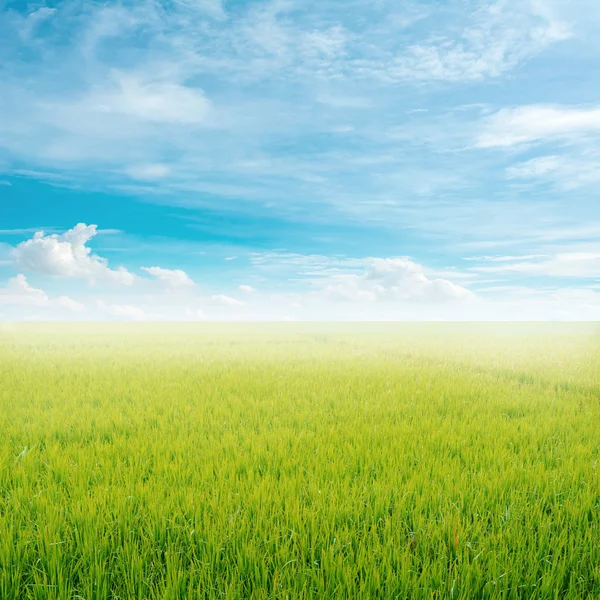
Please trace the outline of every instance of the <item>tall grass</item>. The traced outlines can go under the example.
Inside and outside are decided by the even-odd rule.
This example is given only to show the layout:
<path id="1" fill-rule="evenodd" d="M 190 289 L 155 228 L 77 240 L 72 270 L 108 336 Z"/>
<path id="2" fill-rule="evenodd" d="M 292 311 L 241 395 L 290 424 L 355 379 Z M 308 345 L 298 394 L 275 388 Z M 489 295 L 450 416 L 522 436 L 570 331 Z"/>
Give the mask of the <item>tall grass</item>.
<path id="1" fill-rule="evenodd" d="M 352 598 L 557 598 L 600 598 L 600 336 L 593 326 L 368 326 L 266 325 L 130 326 L 19 325 L 0 329 L 0 599 Z"/>

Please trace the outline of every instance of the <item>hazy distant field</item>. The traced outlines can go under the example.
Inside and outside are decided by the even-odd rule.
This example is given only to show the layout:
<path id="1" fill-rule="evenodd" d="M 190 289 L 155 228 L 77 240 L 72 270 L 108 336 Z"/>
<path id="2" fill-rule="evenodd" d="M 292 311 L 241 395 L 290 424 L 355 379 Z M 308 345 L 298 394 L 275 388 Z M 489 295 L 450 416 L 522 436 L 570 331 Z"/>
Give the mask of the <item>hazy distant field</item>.
<path id="1" fill-rule="evenodd" d="M 0 599 L 246 598 L 600 598 L 600 330 L 599 326 L 323 325 L 306 325 L 0 326 Z"/>

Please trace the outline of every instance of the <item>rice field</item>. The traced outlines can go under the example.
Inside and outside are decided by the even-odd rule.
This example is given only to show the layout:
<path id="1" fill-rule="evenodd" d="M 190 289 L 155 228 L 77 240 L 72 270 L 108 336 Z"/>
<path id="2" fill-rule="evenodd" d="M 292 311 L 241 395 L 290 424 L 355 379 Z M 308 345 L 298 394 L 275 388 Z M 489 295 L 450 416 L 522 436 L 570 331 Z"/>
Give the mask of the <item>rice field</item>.
<path id="1" fill-rule="evenodd" d="M 600 333 L 599 325 L 298 324 L 98 325 L 0 325 L 0 599 L 237 599 L 241 598 L 558 599 L 600 598 Z"/>

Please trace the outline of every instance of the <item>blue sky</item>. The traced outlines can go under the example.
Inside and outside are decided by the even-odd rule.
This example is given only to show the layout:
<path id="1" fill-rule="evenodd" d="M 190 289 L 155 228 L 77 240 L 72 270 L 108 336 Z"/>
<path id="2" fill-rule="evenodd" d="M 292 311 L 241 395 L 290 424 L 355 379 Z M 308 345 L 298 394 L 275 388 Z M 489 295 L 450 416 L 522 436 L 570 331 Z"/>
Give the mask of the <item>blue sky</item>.
<path id="1" fill-rule="evenodd" d="M 220 0 L 0 2 L 0 319 L 486 319 L 598 319 L 600 315 L 600 38 L 600 4 L 593 0 Z"/>

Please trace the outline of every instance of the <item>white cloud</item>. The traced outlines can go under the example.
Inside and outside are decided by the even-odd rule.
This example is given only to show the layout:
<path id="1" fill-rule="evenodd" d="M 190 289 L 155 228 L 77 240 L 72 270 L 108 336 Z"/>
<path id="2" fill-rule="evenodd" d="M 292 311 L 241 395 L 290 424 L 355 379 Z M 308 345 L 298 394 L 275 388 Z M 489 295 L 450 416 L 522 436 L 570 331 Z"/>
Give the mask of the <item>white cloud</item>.
<path id="1" fill-rule="evenodd" d="M 143 320 L 145 316 L 144 310 L 140 307 L 134 305 L 124 304 L 118 304 L 108 303 L 100 299 L 97 302 L 97 307 L 105 314 L 112 318 L 128 320 Z"/>
<path id="2" fill-rule="evenodd" d="M 206 14 L 216 20 L 223 20 L 227 18 L 227 16 L 221 0 L 174 0 L 178 4 L 187 7 L 192 10 L 196 10 Z"/>
<path id="3" fill-rule="evenodd" d="M 27 18 L 33 21 L 42 21 L 47 19 L 51 17 L 55 13 L 57 9 L 55 8 L 44 7 L 40 7 L 40 8 L 29 14 Z"/>
<path id="4" fill-rule="evenodd" d="M 139 165 L 133 165 L 125 169 L 125 173 L 134 179 L 139 180 L 147 180 L 149 181 L 162 179 L 166 177 L 171 173 L 171 169 L 169 166 L 162 164 L 143 164 Z"/>
<path id="5" fill-rule="evenodd" d="M 47 306 L 49 302 L 47 294 L 42 290 L 34 288 L 29 284 L 24 274 L 19 274 L 9 280 L 6 287 L 0 290 L 0 303 L 7 305 L 40 306 Z"/>
<path id="6" fill-rule="evenodd" d="M 476 141 L 479 148 L 508 147 L 535 142 L 549 140 L 576 140 L 586 136 L 600 134 L 600 107 L 580 108 L 574 108 L 549 105 L 527 105 L 514 108 L 503 109 L 486 118 L 483 130 Z M 542 170 L 554 167 L 557 157 L 546 157 L 539 163 L 535 163 L 531 166 Z"/>
<path id="7" fill-rule="evenodd" d="M 253 294 L 257 293 L 257 290 L 251 286 L 245 285 L 239 285 L 239 290 L 245 294 Z"/>
<path id="8" fill-rule="evenodd" d="M 174 124 L 195 124 L 204 122 L 209 114 L 210 103 L 201 89 L 188 87 L 173 81 L 154 80 L 135 74 L 114 71 L 112 74 L 114 82 L 113 87 L 105 91 L 91 93 L 83 102 L 83 106 L 92 113 L 120 114 L 142 120 Z"/>
<path id="9" fill-rule="evenodd" d="M 234 298 L 230 297 L 226 295 L 218 294 L 220 295 L 215 295 L 211 296 L 211 299 L 216 302 L 227 306 L 234 307 L 239 307 L 243 306 L 243 302 L 240 301 Z"/>
<path id="10" fill-rule="evenodd" d="M 406 258 L 374 259 L 362 274 L 347 274 L 330 276 L 322 292 L 329 297 L 357 301 L 388 301 L 429 302 L 433 303 L 473 298 L 474 294 L 464 287 L 455 284 L 448 280 L 439 278 L 435 279 L 428 278 L 422 266 Z"/>
<path id="11" fill-rule="evenodd" d="M 316 30 L 304 33 L 303 38 L 303 43 L 301 46 L 306 54 L 324 57 L 331 59 L 338 56 L 342 56 L 346 54 L 346 46 L 349 36 L 342 26 L 337 25 L 323 31 Z"/>
<path id="12" fill-rule="evenodd" d="M 283 251 L 269 251 L 263 252 L 250 253 L 249 257 L 250 263 L 265 270 L 296 269 L 301 268 L 306 274 L 325 274 L 329 273 L 334 269 L 338 269 L 361 268 L 370 263 L 373 259 L 369 258 L 351 258 L 344 256 L 329 256 L 325 255 L 292 253 Z"/>
<path id="13" fill-rule="evenodd" d="M 516 164 L 507 169 L 507 177 L 512 179 L 521 178 L 534 178 L 544 176 L 557 171 L 561 166 L 563 160 L 558 156 L 547 156 L 534 158 L 522 163 Z"/>
<path id="14" fill-rule="evenodd" d="M 142 270 L 153 276 L 159 281 L 169 288 L 174 289 L 188 288 L 194 286 L 194 282 L 183 270 L 177 269 L 173 270 L 156 267 L 142 267 Z"/>
<path id="15" fill-rule="evenodd" d="M 30 234 L 38 232 L 40 228 L 17 228 L 13 229 L 0 229 L 0 235 L 17 235 Z"/>
<path id="16" fill-rule="evenodd" d="M 464 257 L 462 260 L 468 261 L 487 262 L 500 262 L 519 261 L 542 258 L 545 258 L 545 255 L 541 254 L 533 254 L 531 255 L 489 255 L 468 257 Z"/>
<path id="17" fill-rule="evenodd" d="M 20 309 L 39 309 L 65 310 L 68 312 L 81 311 L 85 308 L 83 304 L 79 303 L 67 296 L 61 296 L 55 299 L 50 298 L 47 293 L 30 285 L 25 275 L 19 274 L 8 280 L 6 287 L 0 289 L 0 306 L 9 306 L 16 307 Z"/>
<path id="18" fill-rule="evenodd" d="M 204 312 L 201 308 L 196 308 L 186 307 L 185 314 L 186 320 L 193 321 L 201 321 L 206 320 L 206 316 Z"/>
<path id="19" fill-rule="evenodd" d="M 480 273 L 517 273 L 542 276 L 559 277 L 594 278 L 600 277 L 600 254 L 592 252 L 563 252 L 538 260 L 529 260 L 513 261 L 485 266 L 473 267 L 469 270 Z"/>
<path id="20" fill-rule="evenodd" d="M 100 281 L 130 286 L 135 282 L 135 276 L 124 268 L 110 269 L 106 260 L 92 253 L 90 248 L 85 244 L 97 234 L 97 226 L 80 223 L 73 228 L 62 234 L 45 235 L 41 231 L 36 233 L 33 238 L 18 245 L 13 251 L 13 257 L 17 265 L 24 270 L 51 276 L 69 278 L 81 278 L 93 283 Z"/>
<path id="21" fill-rule="evenodd" d="M 79 312 L 85 310 L 85 305 L 79 302 L 78 302 L 67 296 L 59 296 L 55 301 L 56 306 L 62 308 L 66 309 L 70 311 Z"/>
<path id="22" fill-rule="evenodd" d="M 382 258 L 367 257 L 357 258 L 343 256 L 305 255 L 273 251 L 269 252 L 250 254 L 250 262 L 258 267 L 281 277 L 285 275 L 291 279 L 293 274 L 302 280 L 310 282 L 320 295 L 333 299 L 371 302 L 375 301 L 410 302 L 418 301 L 432 303 L 472 298 L 474 294 L 463 286 L 456 284 L 446 277 L 457 279 L 470 279 L 469 274 L 453 269 L 436 270 L 428 269 L 406 257 Z"/>
<path id="23" fill-rule="evenodd" d="M 564 190 L 571 190 L 590 185 L 596 185 L 600 180 L 600 156 L 595 155 L 567 156 L 548 156 L 538 157 L 509 167 L 506 172 L 507 178 L 511 179 L 532 180 L 540 180 L 554 184 Z"/>
<path id="24" fill-rule="evenodd" d="M 571 34 L 569 25 L 560 19 L 542 2 L 534 0 L 500 0 L 484 5 L 472 15 L 472 25 L 465 29 L 459 38 L 440 36 L 434 37 L 431 42 L 412 45 L 387 71 L 392 78 L 459 81 L 477 80 L 486 77 L 497 77 L 544 50 L 551 45 L 569 38 Z"/>
<path id="25" fill-rule="evenodd" d="M 56 8 L 40 7 L 21 19 L 19 25 L 17 26 L 18 32 L 22 40 L 26 42 L 30 41 L 39 25 L 53 16 L 57 10 Z"/>

